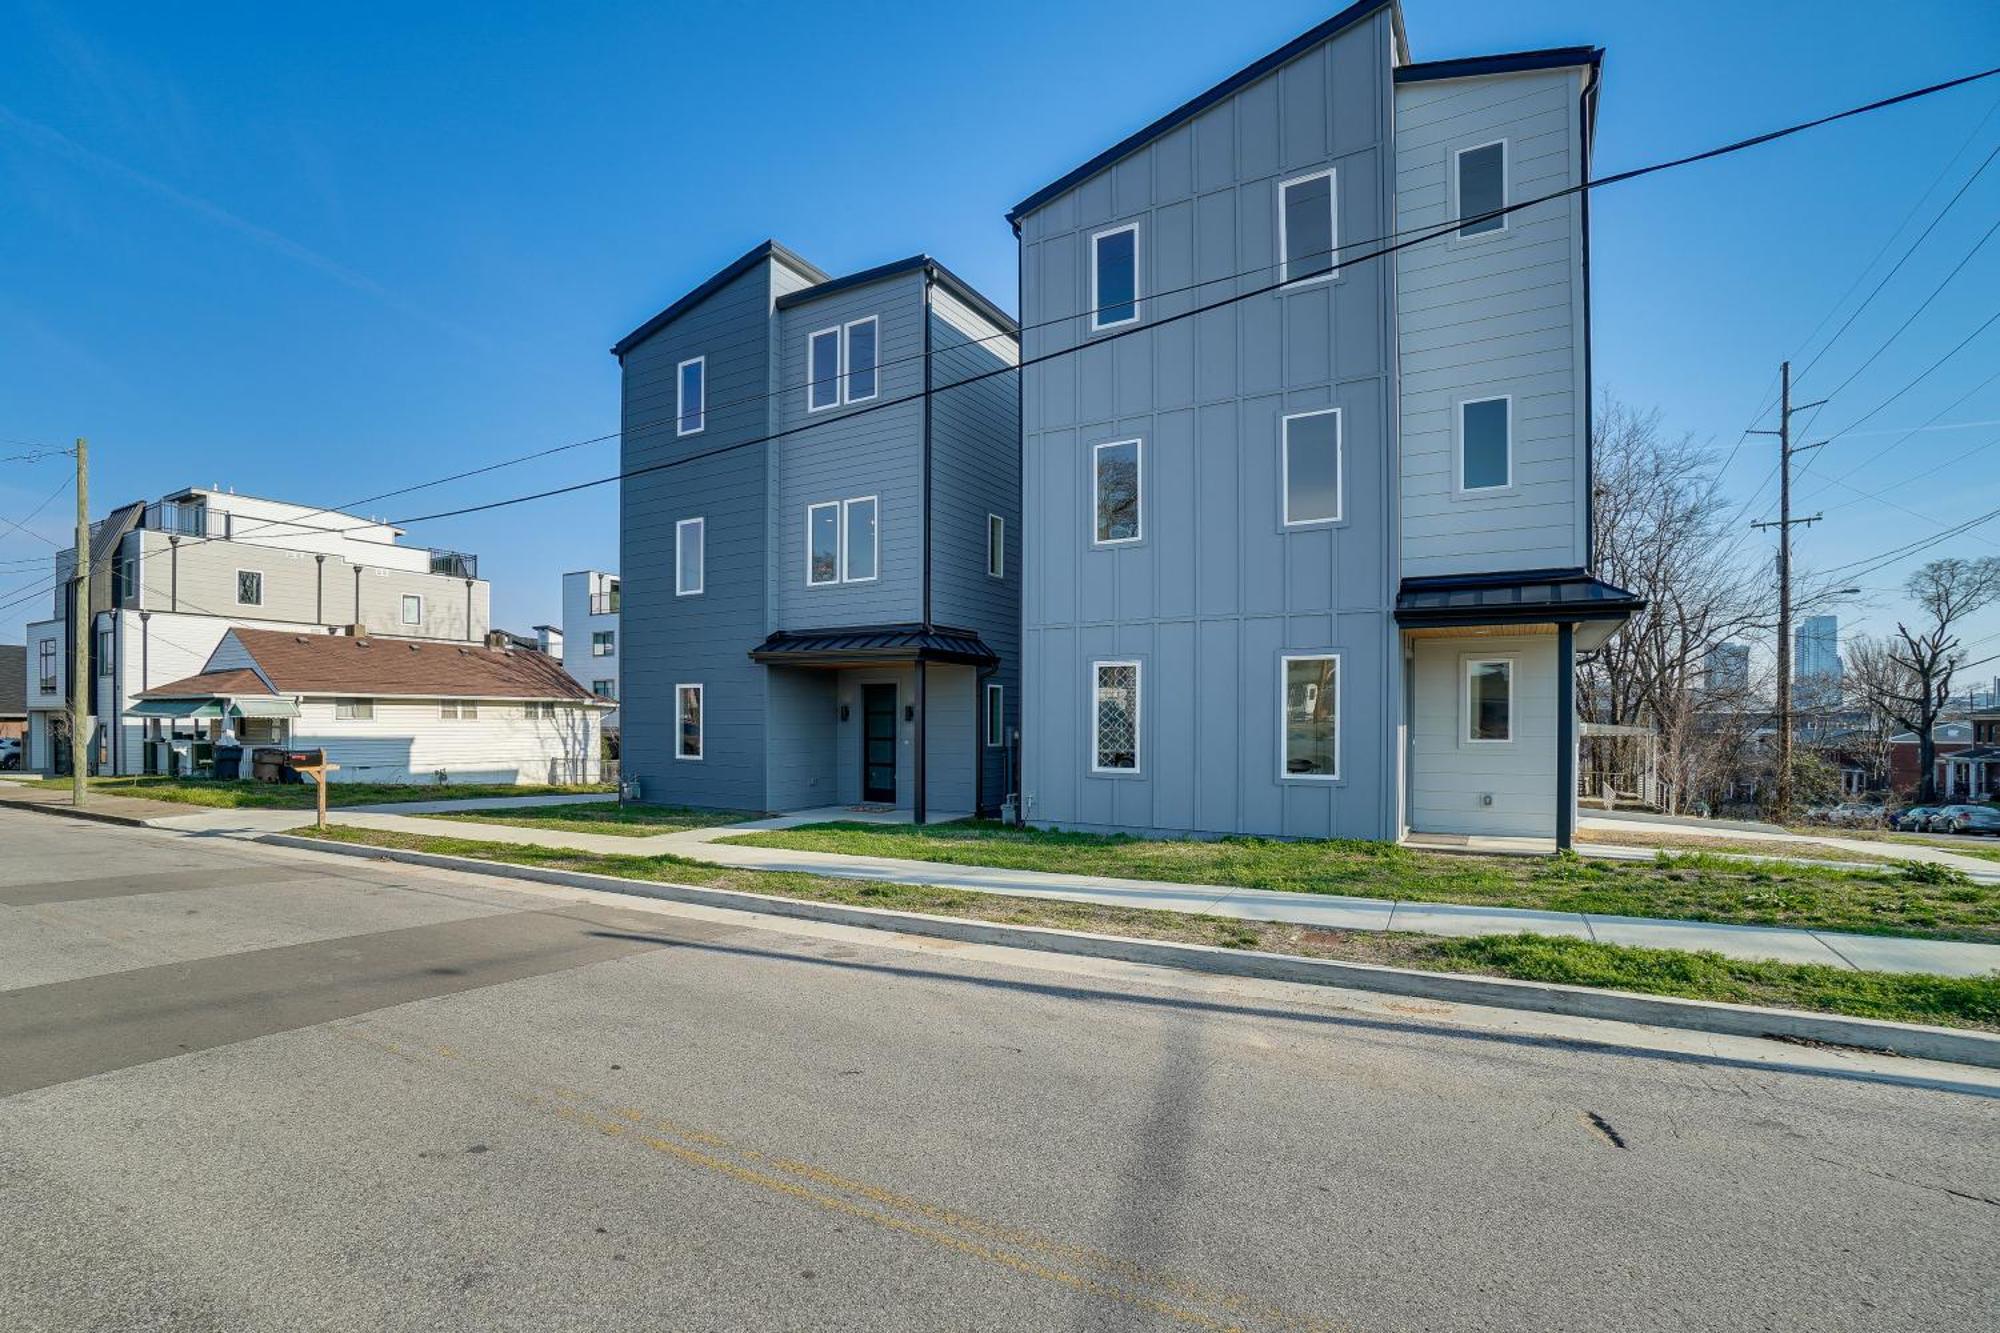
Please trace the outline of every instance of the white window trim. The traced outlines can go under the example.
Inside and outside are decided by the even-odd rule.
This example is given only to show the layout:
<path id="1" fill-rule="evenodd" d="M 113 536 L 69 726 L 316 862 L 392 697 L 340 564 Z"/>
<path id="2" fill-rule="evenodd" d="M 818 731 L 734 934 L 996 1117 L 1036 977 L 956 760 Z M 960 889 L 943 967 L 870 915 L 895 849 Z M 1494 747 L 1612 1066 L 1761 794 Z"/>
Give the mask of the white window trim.
<path id="1" fill-rule="evenodd" d="M 1004 580 L 1006 572 L 1005 556 L 1006 548 L 1004 517 L 990 512 L 987 516 L 987 535 L 988 547 L 986 571 L 989 577 Z M 997 541 L 995 534 L 996 527 L 998 531 Z"/>
<path id="2" fill-rule="evenodd" d="M 705 737 L 706 712 L 704 686 L 698 683 L 680 683 L 675 685 L 675 704 L 673 718 L 675 745 L 675 758 L 680 761 L 699 762 L 704 761 L 706 752 Z M 697 698 L 697 727 L 696 742 L 699 753 L 691 755 L 683 752 L 682 713 L 682 698 L 683 692 L 692 690 Z"/>
<path id="3" fill-rule="evenodd" d="M 1092 446 L 1090 470 L 1091 476 L 1091 489 L 1090 532 L 1092 545 L 1098 547 L 1112 547 L 1136 544 L 1144 539 L 1144 439 L 1135 437 L 1101 442 Z M 1097 460 L 1102 450 L 1128 444 L 1135 446 L 1135 498 L 1137 519 L 1134 536 L 1126 538 L 1099 539 L 1098 533 L 1100 468 Z"/>
<path id="4" fill-rule="evenodd" d="M 401 595 L 400 613 L 402 625 L 422 625 L 424 617 L 424 600 L 421 594 L 406 594 Z M 408 606 L 413 599 L 418 607 L 416 617 L 413 621 L 408 614 Z"/>
<path id="5" fill-rule="evenodd" d="M 1143 312 L 1142 247 L 1139 224 L 1135 222 L 1108 228 L 1092 233 L 1088 241 L 1090 253 L 1088 294 L 1091 332 L 1107 330 L 1139 322 Z M 1123 232 L 1133 232 L 1133 281 L 1132 314 L 1124 319 L 1105 321 L 1100 318 L 1098 271 L 1098 250 L 1100 240 Z"/>
<path id="6" fill-rule="evenodd" d="M 1277 203 L 1279 280 L 1285 287 L 1299 287 L 1338 278 L 1340 271 L 1338 259 L 1340 251 L 1338 216 L 1338 182 L 1336 169 L 1328 168 L 1282 180 L 1278 187 Z M 1285 193 L 1289 189 L 1321 178 L 1328 178 L 1330 215 L 1328 269 L 1296 279 L 1289 277 L 1292 264 L 1287 251 L 1287 211 L 1285 205 Z"/>
<path id="7" fill-rule="evenodd" d="M 374 698 L 366 696 L 348 696 L 334 699 L 334 710 L 335 720 L 374 720 Z"/>
<path id="8" fill-rule="evenodd" d="M 705 554 L 705 516 L 696 516 L 676 522 L 675 570 L 676 596 L 694 596 L 703 594 L 705 590 L 706 559 Z M 684 586 L 683 531 L 691 526 L 696 527 L 696 544 L 700 555 L 698 577 L 695 585 L 691 588 Z"/>
<path id="9" fill-rule="evenodd" d="M 476 700 L 466 699 L 447 699 L 439 701 L 439 720 L 478 720 L 478 706 Z"/>
<path id="10" fill-rule="evenodd" d="M 844 327 L 837 325 L 808 333 L 805 372 L 806 406 L 809 413 L 834 410 L 842 405 L 844 400 L 846 360 Z M 824 382 L 815 372 L 813 351 L 816 340 L 829 335 L 834 338 L 835 366 L 832 380 L 833 390 L 831 402 L 815 403 L 815 392 Z"/>
<path id="11" fill-rule="evenodd" d="M 1283 525 L 1287 528 L 1332 526 L 1344 522 L 1345 487 L 1344 468 L 1344 422 L 1341 409 L 1336 407 L 1283 414 L 1280 421 L 1281 465 L 1281 514 Z M 1291 516 L 1289 474 L 1290 452 L 1290 425 L 1295 419 L 1332 415 L 1335 420 L 1336 505 L 1333 516 L 1295 519 Z"/>
<path id="12" fill-rule="evenodd" d="M 1461 659 L 1461 700 L 1463 715 L 1461 738 L 1464 743 L 1476 745 L 1508 745 L 1514 743 L 1515 737 L 1513 702 L 1516 696 L 1515 683 L 1518 668 L 1516 655 L 1489 655 L 1485 656 L 1468 656 Z M 1507 666 L 1507 701 L 1508 735 L 1503 738 L 1480 738 L 1473 735 L 1474 717 L 1471 693 L 1472 679 L 1478 667 L 1502 663 Z"/>
<path id="13" fill-rule="evenodd" d="M 676 436 L 681 437 L 702 433 L 705 429 L 706 374 L 704 355 L 681 361 L 676 368 Z M 691 428 L 687 426 L 687 414 L 682 398 L 685 388 L 685 369 L 692 364 L 700 366 L 698 402 L 694 413 L 696 424 Z"/>
<path id="14" fill-rule="evenodd" d="M 1343 696 L 1345 677 L 1341 654 L 1334 652 L 1299 652 L 1281 654 L 1278 666 L 1278 734 L 1277 759 L 1278 777 L 1281 782 L 1337 782 L 1343 779 L 1342 751 L 1344 738 Z M 1335 772 L 1328 774 L 1292 773 L 1287 769 L 1287 698 L 1289 665 L 1295 661 L 1330 661 L 1334 664 L 1335 721 L 1334 752 Z"/>
<path id="15" fill-rule="evenodd" d="M 810 588 L 822 588 L 836 586 L 840 583 L 844 567 L 844 517 L 840 500 L 811 503 L 806 508 L 804 554 L 806 585 Z M 833 577 L 825 579 L 815 579 L 813 561 L 814 519 L 817 511 L 833 509 L 836 523 Z"/>
<path id="16" fill-rule="evenodd" d="M 1510 164 L 1511 148 L 1507 138 L 1503 137 L 1458 147 L 1452 154 L 1449 178 L 1451 239 L 1452 244 L 1468 244 L 1506 235 L 1510 227 L 1512 215 L 1504 212 L 1498 217 L 1499 227 L 1466 235 L 1461 229 L 1464 224 L 1461 183 L 1460 160 L 1464 154 L 1497 145 L 1501 148 L 1500 178 L 1502 189 L 1500 208 L 1505 210 L 1511 203 Z"/>
<path id="17" fill-rule="evenodd" d="M 870 495 L 851 498 L 840 502 L 839 534 L 839 572 L 841 583 L 871 583 L 880 579 L 880 541 L 881 513 L 878 495 Z M 872 504 L 875 519 L 871 540 L 873 548 L 871 566 L 875 572 L 865 577 L 852 577 L 849 545 L 850 509 L 860 503 Z"/>
<path id="18" fill-rule="evenodd" d="M 1090 755 L 1090 770 L 1092 774 L 1118 777 L 1137 776 L 1143 773 L 1143 663 L 1136 659 L 1103 659 L 1092 661 L 1090 670 L 1091 726 L 1089 735 Z M 1129 768 L 1104 767 L 1099 764 L 1099 708 L 1100 704 L 1099 673 L 1104 667 L 1133 667 L 1133 765 Z"/>
<path id="19" fill-rule="evenodd" d="M 1460 496 L 1491 496 L 1512 493 L 1515 488 L 1515 441 L 1511 394 L 1490 394 L 1459 399 L 1454 404 L 1453 491 Z M 1470 487 L 1465 484 L 1465 409 L 1470 406 L 1494 401 L 1505 402 L 1506 481 L 1499 485 Z"/>
<path id="20" fill-rule="evenodd" d="M 840 371 L 838 382 L 840 403 L 847 404 L 867 402 L 879 396 L 881 375 L 882 349 L 879 319 L 875 314 L 847 322 L 841 329 L 839 357 Z M 850 342 L 852 331 L 862 324 L 875 325 L 875 365 L 873 369 L 875 387 L 865 395 L 851 395 L 851 353 Z"/>
<path id="21" fill-rule="evenodd" d="M 264 606 L 264 573 L 260 570 L 238 568 L 236 572 L 236 605 Z M 256 575 L 258 596 L 255 601 L 245 601 L 242 596 L 242 577 L 246 574 Z"/>
<path id="22" fill-rule="evenodd" d="M 984 723 L 986 728 L 985 747 L 990 748 L 1001 748 L 1004 743 L 1004 685 L 997 683 L 987 683 L 984 688 Z M 996 696 L 998 700 L 997 709 L 995 704 Z"/>

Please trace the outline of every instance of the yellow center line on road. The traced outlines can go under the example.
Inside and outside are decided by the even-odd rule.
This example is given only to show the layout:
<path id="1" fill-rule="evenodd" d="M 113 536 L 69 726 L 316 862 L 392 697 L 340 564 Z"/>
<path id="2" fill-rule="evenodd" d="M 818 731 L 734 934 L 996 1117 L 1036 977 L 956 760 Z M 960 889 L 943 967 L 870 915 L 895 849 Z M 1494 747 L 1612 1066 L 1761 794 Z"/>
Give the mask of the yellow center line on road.
<path id="1" fill-rule="evenodd" d="M 740 1146 L 725 1138 L 630 1105 L 613 1105 L 590 1093 L 560 1084 L 529 1085 L 510 1070 L 439 1043 L 427 1051 L 405 1048 L 352 1026 L 339 1029 L 342 1034 L 402 1058 L 428 1063 L 440 1059 L 504 1084 L 499 1090 L 511 1098 L 609 1138 L 633 1138 L 653 1150 L 724 1177 L 860 1219 L 1032 1277 L 1145 1309 L 1184 1324 L 1221 1330 L 1242 1328 L 1236 1323 L 999 1248 L 1011 1247 L 1090 1269 L 1131 1285 L 1157 1288 L 1183 1300 L 1221 1310 L 1259 1324 L 1307 1333 L 1341 1333 L 1343 1326 L 1294 1314 L 1262 1300 L 1221 1289 L 1109 1254 L 915 1199 L 805 1163 Z M 843 1192 L 926 1219 L 920 1222 L 839 1197 Z M 727 1160 L 721 1153 L 733 1154 L 756 1166 Z"/>

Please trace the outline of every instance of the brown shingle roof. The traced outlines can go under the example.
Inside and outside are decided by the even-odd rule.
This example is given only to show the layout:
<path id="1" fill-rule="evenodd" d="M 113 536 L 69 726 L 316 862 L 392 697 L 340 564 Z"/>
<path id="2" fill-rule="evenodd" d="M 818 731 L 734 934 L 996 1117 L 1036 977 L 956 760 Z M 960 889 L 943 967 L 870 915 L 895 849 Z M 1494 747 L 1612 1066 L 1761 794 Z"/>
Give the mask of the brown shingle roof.
<path id="1" fill-rule="evenodd" d="M 556 660 L 540 652 L 491 649 L 476 645 L 238 628 L 230 631 L 281 693 L 594 701 L 592 697 Z"/>
<path id="2" fill-rule="evenodd" d="M 254 671 L 247 669 L 232 669 L 202 673 L 147 689 L 140 696 L 146 698 L 175 698 L 254 695 L 269 696 L 272 692 Z"/>

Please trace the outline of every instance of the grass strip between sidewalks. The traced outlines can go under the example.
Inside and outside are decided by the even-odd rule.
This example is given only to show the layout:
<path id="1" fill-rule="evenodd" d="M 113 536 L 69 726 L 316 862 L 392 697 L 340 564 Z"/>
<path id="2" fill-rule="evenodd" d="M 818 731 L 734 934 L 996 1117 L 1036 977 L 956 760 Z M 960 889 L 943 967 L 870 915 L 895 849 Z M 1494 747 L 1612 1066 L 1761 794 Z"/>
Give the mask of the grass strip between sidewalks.
<path id="1" fill-rule="evenodd" d="M 91 778 L 89 790 L 109 796 L 125 796 L 214 808 L 312 809 L 315 805 L 315 787 L 309 782 L 295 784 L 160 777 Z M 446 784 L 401 784 L 335 781 L 328 787 L 328 805 L 334 808 L 393 803 L 508 798 L 546 795 L 609 794 L 617 789 L 611 784 L 563 785 L 482 783 Z M 25 784 L 40 788 L 69 788 L 72 780 L 66 777 Z"/>
<path id="2" fill-rule="evenodd" d="M 498 824 L 557 831 L 639 837 L 738 823 L 760 817 L 753 812 L 702 810 L 688 808 L 631 804 L 606 801 L 539 807 L 439 812 L 418 816 L 435 820 Z"/>
<path id="3" fill-rule="evenodd" d="M 513 864 L 968 919 L 1447 972 L 1465 973 L 1902 1021 L 2000 1031 L 2000 977 L 1968 978 L 1846 970 L 1830 966 L 1742 961 L 1715 954 L 1617 946 L 1567 938 L 1525 935 L 1452 938 L 1404 933 L 1353 932 L 1180 913 L 987 894 L 935 886 L 914 886 L 718 866 L 675 856 L 612 855 L 336 825 L 323 833 L 305 827 L 294 833 L 336 842 L 468 857 Z"/>

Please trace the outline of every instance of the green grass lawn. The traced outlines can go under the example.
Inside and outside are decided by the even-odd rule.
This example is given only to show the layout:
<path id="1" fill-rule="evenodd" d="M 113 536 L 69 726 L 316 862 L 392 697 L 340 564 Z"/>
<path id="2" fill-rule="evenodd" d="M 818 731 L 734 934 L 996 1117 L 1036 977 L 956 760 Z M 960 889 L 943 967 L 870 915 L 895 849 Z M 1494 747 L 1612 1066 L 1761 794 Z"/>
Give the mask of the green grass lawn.
<path id="1" fill-rule="evenodd" d="M 315 808 L 315 788 L 311 783 L 285 784 L 146 777 L 91 778 L 91 789 L 106 795 L 144 798 L 206 807 L 304 809 Z M 328 807 L 426 801 L 606 792 L 616 790 L 611 784 L 568 786 L 480 783 L 447 785 L 425 784 L 395 784 L 336 781 L 328 787 Z M 44 779 L 31 785 L 69 789 L 70 778 Z"/>
<path id="2" fill-rule="evenodd" d="M 438 820 L 501 824 L 558 831 L 644 837 L 690 829 L 736 823 L 759 817 L 753 812 L 737 812 L 640 805 L 625 805 L 610 801 L 535 808 L 439 813 L 421 816 Z"/>
<path id="3" fill-rule="evenodd" d="M 1715 954 L 1607 945 L 1574 939 L 1525 935 L 1454 938 L 1404 933 L 1333 931 L 1295 925 L 979 893 L 935 886 L 915 886 L 723 867 L 675 856 L 612 855 L 340 826 L 321 833 L 307 827 L 298 834 L 352 844 L 406 849 L 541 867 L 995 922 L 1484 975 L 2000 1031 L 2000 976 L 1965 978 L 1846 970 L 1828 966 L 1741 961 Z"/>
<path id="4" fill-rule="evenodd" d="M 1284 841 L 1254 838 L 1197 841 L 1041 831 L 970 821 L 941 826 L 877 825 L 841 822 L 730 836 L 730 843 L 985 866 L 1365 897 L 1939 937 L 2000 943 L 2000 886 L 1970 884 L 1958 873 L 1901 863 L 1874 870 L 1847 869 L 1804 862 L 1754 863 L 1701 852 L 1662 852 L 1649 862 L 1430 853 L 1374 841 Z"/>

